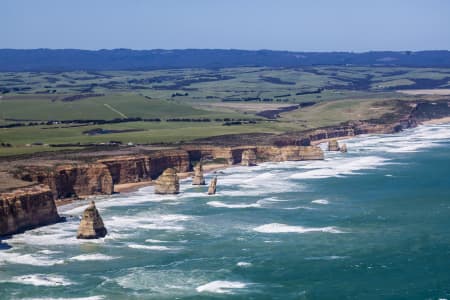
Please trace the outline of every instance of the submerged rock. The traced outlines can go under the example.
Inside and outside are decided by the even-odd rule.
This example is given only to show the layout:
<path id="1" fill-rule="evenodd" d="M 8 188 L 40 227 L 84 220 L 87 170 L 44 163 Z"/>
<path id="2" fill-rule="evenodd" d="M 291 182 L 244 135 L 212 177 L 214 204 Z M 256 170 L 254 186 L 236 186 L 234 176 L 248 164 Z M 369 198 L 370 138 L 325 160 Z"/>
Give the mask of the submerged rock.
<path id="1" fill-rule="evenodd" d="M 95 239 L 100 238 L 106 236 L 107 232 L 102 219 L 95 205 L 93 200 L 90 205 L 86 208 L 84 212 L 78 229 L 77 236 L 78 239 Z"/>
<path id="2" fill-rule="evenodd" d="M 256 155 L 254 151 L 252 150 L 246 150 L 242 152 L 242 154 L 241 165 L 246 166 L 255 166 L 257 165 L 256 160 Z"/>
<path id="3" fill-rule="evenodd" d="M 155 193 L 158 194 L 178 194 L 179 192 L 179 179 L 177 175 L 176 170 L 172 168 L 168 168 L 162 173 L 155 182 Z"/>
<path id="4" fill-rule="evenodd" d="M 208 195 L 214 195 L 216 193 L 217 177 L 214 177 L 211 181 L 211 182 L 208 189 Z"/>
<path id="5" fill-rule="evenodd" d="M 342 144 L 340 147 L 340 152 L 345 153 L 347 152 L 347 148 L 346 144 Z"/>
<path id="6" fill-rule="evenodd" d="M 206 184 L 205 181 L 203 174 L 203 168 L 201 163 L 198 163 L 194 168 L 194 175 L 192 183 L 192 185 L 204 185 Z"/>
<path id="7" fill-rule="evenodd" d="M 334 139 L 335 140 L 330 140 L 328 144 L 328 151 L 338 151 L 340 150 L 339 146 L 338 141 Z"/>

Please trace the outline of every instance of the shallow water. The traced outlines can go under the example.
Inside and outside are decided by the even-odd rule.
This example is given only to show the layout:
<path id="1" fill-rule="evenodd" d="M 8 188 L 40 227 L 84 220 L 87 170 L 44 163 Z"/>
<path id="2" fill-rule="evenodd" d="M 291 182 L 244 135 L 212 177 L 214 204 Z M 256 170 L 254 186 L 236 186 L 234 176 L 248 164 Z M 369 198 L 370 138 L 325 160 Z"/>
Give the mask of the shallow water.
<path id="1" fill-rule="evenodd" d="M 106 238 L 95 241 L 80 241 L 75 238 L 79 215 L 87 205 L 60 207 L 60 214 L 69 216 L 67 222 L 32 230 L 6 241 L 13 248 L 0 251 L 0 299 L 300 299 L 450 299 L 450 125 L 425 126 L 394 135 L 382 136 L 362 136 L 346 141 L 350 153 L 326 153 L 325 161 L 267 163 L 254 167 L 234 167 L 219 173 L 217 196 L 206 196 L 206 187 L 191 187 L 189 180 L 182 182 L 182 193 L 177 196 L 154 196 L 152 187 L 143 188 L 137 192 L 98 199 L 97 204 L 109 233 Z"/>

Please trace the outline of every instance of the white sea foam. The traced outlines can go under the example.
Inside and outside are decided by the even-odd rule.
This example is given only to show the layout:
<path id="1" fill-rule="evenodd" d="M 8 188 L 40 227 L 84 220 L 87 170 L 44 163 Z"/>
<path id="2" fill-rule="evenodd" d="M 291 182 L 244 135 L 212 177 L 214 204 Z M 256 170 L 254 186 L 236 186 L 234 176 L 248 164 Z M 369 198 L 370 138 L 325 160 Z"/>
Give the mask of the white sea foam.
<path id="1" fill-rule="evenodd" d="M 154 239 L 146 239 L 145 242 L 152 243 L 166 243 L 169 241 L 165 241 Z"/>
<path id="2" fill-rule="evenodd" d="M 246 268 L 247 267 L 251 267 L 252 265 L 252 263 L 246 262 L 238 262 L 236 265 L 240 267 Z"/>
<path id="3" fill-rule="evenodd" d="M 46 298 L 48 297 L 42 298 L 25 298 L 22 300 L 99 300 L 106 299 L 106 297 L 102 295 L 97 295 L 99 296 L 82 297 L 70 298 Z"/>
<path id="4" fill-rule="evenodd" d="M 106 297 L 102 295 L 97 295 L 99 296 L 82 297 L 70 298 L 46 298 L 48 297 L 42 298 L 25 298 L 22 300 L 99 300 L 106 299 Z"/>
<path id="5" fill-rule="evenodd" d="M 297 179 L 319 179 L 333 177 L 339 177 L 347 175 L 356 174 L 356 171 L 374 169 L 380 166 L 388 163 L 388 159 L 376 156 L 365 156 L 367 157 L 348 158 L 319 161 L 303 166 L 299 167 L 299 169 L 305 169 L 305 171 L 291 175 L 290 178 Z"/>
<path id="6" fill-rule="evenodd" d="M 331 255 L 333 256 L 328 256 L 312 257 L 306 257 L 305 260 L 334 260 L 345 259 L 349 257 L 347 256 L 341 256 Z"/>
<path id="7" fill-rule="evenodd" d="M 45 249 L 43 250 L 38 251 L 38 253 L 47 254 L 47 255 L 54 254 L 63 253 L 60 251 L 56 251 Z"/>
<path id="8" fill-rule="evenodd" d="M 181 231 L 186 228 L 180 223 L 191 220 L 195 217 L 190 216 L 175 214 L 160 215 L 156 214 L 143 213 L 135 216 L 113 216 L 110 221 L 105 222 L 108 228 L 112 228 L 118 231 L 142 229 L 157 230 L 177 231 Z"/>
<path id="9" fill-rule="evenodd" d="M 325 199 L 319 199 L 311 201 L 311 203 L 325 205 L 329 204 L 329 201 Z"/>
<path id="10" fill-rule="evenodd" d="M 160 251 L 175 251 L 181 249 L 178 247 L 171 247 L 156 245 L 149 245 L 133 244 L 129 244 L 128 246 L 129 248 L 145 250 Z"/>
<path id="11" fill-rule="evenodd" d="M 314 210 L 316 209 L 311 207 L 305 206 L 297 206 L 293 207 L 283 208 L 285 210 L 297 210 L 301 209 L 308 210 Z"/>
<path id="12" fill-rule="evenodd" d="M 208 205 L 213 207 L 222 208 L 259 208 L 262 206 L 258 203 L 253 203 L 247 204 L 243 203 L 233 204 L 229 204 L 219 201 L 211 201 L 206 203 L 208 204 Z"/>
<path id="13" fill-rule="evenodd" d="M 199 293 L 206 292 L 212 293 L 227 294 L 233 294 L 233 290 L 238 289 L 243 289 L 249 286 L 248 285 L 248 284 L 243 282 L 233 281 L 223 281 L 219 280 L 217 281 L 213 281 L 203 285 L 197 287 L 196 289 Z"/>
<path id="14" fill-rule="evenodd" d="M 320 227 L 316 228 L 312 227 L 294 226 L 284 224 L 276 223 L 270 223 L 272 224 L 267 224 L 259 226 L 252 230 L 263 233 L 309 233 L 313 232 L 336 233 L 342 233 L 344 232 L 333 226 L 325 227 Z"/>
<path id="15" fill-rule="evenodd" d="M 119 258 L 119 257 L 110 256 L 98 253 L 94 253 L 96 254 L 84 254 L 76 256 L 70 258 L 70 260 L 81 261 L 104 261 L 111 260 Z"/>
<path id="16" fill-rule="evenodd" d="M 7 282 L 38 286 L 49 286 L 47 287 L 56 286 L 66 286 L 74 284 L 64 277 L 59 275 L 49 274 L 28 274 L 30 275 L 16 276 Z"/>
<path id="17" fill-rule="evenodd" d="M 64 260 L 54 259 L 49 258 L 51 257 L 41 255 L 23 254 L 16 253 L 9 251 L 0 251 L 0 263 L 20 264 L 36 266 L 51 266 L 64 263 Z"/>

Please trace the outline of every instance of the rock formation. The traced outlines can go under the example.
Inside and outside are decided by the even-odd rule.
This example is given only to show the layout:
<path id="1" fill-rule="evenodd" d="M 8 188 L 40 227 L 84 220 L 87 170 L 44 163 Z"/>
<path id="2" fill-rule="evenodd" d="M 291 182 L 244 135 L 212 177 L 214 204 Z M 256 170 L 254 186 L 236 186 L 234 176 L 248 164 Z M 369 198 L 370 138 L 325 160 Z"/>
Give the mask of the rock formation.
<path id="1" fill-rule="evenodd" d="M 257 154 L 259 158 L 263 161 L 270 161 L 274 162 L 287 161 L 317 160 L 323 160 L 324 156 L 323 152 L 320 147 L 314 146 L 286 146 L 282 147 L 268 146 L 261 146 L 256 148 Z"/>
<path id="2" fill-rule="evenodd" d="M 167 168 L 163 173 L 155 182 L 155 193 L 158 194 L 178 194 L 179 192 L 179 179 L 177 175 L 176 170 L 172 168 Z"/>
<path id="3" fill-rule="evenodd" d="M 37 166 L 38 167 L 28 166 L 22 167 L 22 171 L 19 177 L 29 181 L 35 181 L 49 186 L 53 193 L 54 199 L 73 197 L 79 197 L 98 194 L 112 194 L 113 190 L 113 181 L 111 175 L 107 166 L 100 163 L 82 163 L 78 164 L 65 164 L 54 166 L 53 168 Z"/>
<path id="4" fill-rule="evenodd" d="M 340 147 L 340 152 L 345 153 L 347 152 L 347 148 L 346 144 L 342 144 Z"/>
<path id="5" fill-rule="evenodd" d="M 328 151 L 339 151 L 340 149 L 338 142 L 336 139 L 332 139 L 334 140 L 330 140 L 328 144 Z"/>
<path id="6" fill-rule="evenodd" d="M 241 165 L 246 166 L 255 166 L 257 165 L 256 160 L 256 156 L 255 151 L 249 149 L 242 152 L 242 154 Z"/>
<path id="7" fill-rule="evenodd" d="M 122 156 L 99 160 L 98 162 L 105 164 L 109 170 L 114 184 L 119 184 L 137 182 L 144 181 L 149 179 L 149 156 L 137 155 L 135 156 Z"/>
<path id="8" fill-rule="evenodd" d="M 47 186 L 41 185 L 36 185 L 36 186 L 18 189 L 8 193 L 0 194 L 0 236 L 3 235 L 18 233 L 36 227 L 55 223 L 61 220 L 58 214 L 51 190 Z"/>
<path id="9" fill-rule="evenodd" d="M 201 162 L 194 167 L 194 175 L 192 183 L 194 185 L 204 185 L 206 184 L 205 181 L 203 174 L 203 168 Z"/>
<path id="10" fill-rule="evenodd" d="M 215 177 L 211 180 L 208 190 L 208 195 L 214 195 L 216 193 L 217 177 Z"/>
<path id="11" fill-rule="evenodd" d="M 100 238 L 106 236 L 107 232 L 102 219 L 95 205 L 93 200 L 90 205 L 85 210 L 83 214 L 82 219 L 79 226 L 77 234 L 77 239 L 95 239 Z"/>

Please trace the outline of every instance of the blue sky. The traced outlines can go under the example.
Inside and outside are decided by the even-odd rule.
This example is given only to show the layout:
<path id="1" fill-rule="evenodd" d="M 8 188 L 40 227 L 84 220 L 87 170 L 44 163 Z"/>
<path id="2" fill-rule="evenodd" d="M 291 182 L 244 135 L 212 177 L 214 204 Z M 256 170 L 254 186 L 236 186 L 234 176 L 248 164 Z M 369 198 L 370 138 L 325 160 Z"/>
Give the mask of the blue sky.
<path id="1" fill-rule="evenodd" d="M 305 51 L 342 51 L 450 49 L 450 1 L 446 0 L 274 0 L 112 0 L 0 0 L 0 48 L 64 48 L 97 49 L 125 48 L 138 49 L 180 49 L 187 48 L 262 49 Z"/>

